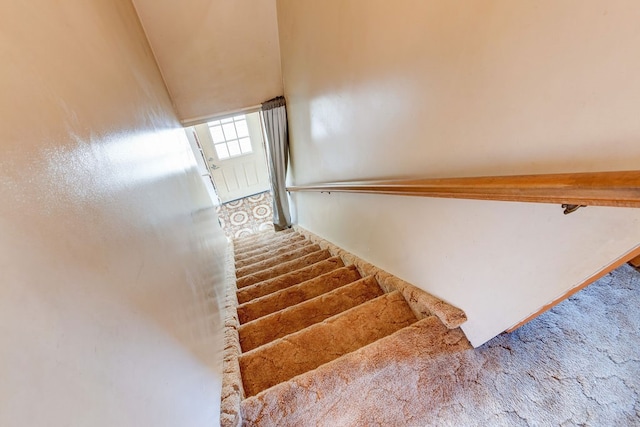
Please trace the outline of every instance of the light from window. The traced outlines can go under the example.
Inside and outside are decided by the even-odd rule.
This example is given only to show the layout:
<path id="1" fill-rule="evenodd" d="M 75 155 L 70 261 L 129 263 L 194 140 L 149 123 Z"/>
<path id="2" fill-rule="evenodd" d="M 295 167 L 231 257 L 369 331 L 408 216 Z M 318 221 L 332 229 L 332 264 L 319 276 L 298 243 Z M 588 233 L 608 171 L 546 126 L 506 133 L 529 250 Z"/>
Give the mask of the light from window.
<path id="1" fill-rule="evenodd" d="M 247 154 L 252 153 L 252 147 L 245 115 L 240 115 L 229 118 L 208 122 L 209 129 L 218 158 L 222 160 Z"/>

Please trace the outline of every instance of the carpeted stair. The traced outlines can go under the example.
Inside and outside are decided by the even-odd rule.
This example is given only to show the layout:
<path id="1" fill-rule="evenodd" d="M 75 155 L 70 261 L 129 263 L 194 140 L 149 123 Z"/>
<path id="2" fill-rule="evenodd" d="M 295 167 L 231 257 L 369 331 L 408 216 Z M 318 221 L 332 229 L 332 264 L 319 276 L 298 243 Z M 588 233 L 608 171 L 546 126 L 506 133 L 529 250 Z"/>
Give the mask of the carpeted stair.
<path id="1" fill-rule="evenodd" d="M 224 372 L 221 422 L 223 426 L 254 425 L 319 425 L 321 420 L 314 419 L 314 411 L 323 405 L 323 395 L 335 397 L 337 392 L 348 398 L 349 394 L 366 392 L 356 378 L 369 376 L 410 359 L 406 353 L 407 342 L 411 342 L 413 351 L 428 357 L 469 348 L 469 344 L 458 326 L 467 319 L 462 311 L 379 269 L 302 229 L 263 233 L 234 241 L 230 270 L 226 303 Z"/>

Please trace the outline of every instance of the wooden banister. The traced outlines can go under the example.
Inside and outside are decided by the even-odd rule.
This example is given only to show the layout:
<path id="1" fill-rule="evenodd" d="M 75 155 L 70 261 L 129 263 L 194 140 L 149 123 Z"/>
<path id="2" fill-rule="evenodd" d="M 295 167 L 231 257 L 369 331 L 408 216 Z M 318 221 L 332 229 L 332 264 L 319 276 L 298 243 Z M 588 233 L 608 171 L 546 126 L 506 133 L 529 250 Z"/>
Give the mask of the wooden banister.
<path id="1" fill-rule="evenodd" d="M 575 206 L 604 206 L 640 208 L 640 171 L 621 171 L 617 172 L 599 172 L 556 174 L 476 177 L 464 178 L 349 181 L 286 187 L 287 191 L 294 192 L 306 191 L 366 193 L 429 197 L 543 203 L 563 204 Z"/>

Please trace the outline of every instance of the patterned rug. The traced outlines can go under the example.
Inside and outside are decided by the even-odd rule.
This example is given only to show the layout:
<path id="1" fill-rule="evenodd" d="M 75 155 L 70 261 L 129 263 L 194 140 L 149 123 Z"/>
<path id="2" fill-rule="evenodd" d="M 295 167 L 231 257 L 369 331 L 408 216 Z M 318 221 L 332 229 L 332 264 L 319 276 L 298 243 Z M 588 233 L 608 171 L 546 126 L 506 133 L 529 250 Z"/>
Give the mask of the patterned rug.
<path id="1" fill-rule="evenodd" d="M 236 238 L 245 236 L 269 229 L 273 229 L 273 221 L 272 198 L 271 193 L 268 191 L 230 202 L 221 205 L 216 208 L 223 230 L 228 237 L 232 238 Z"/>

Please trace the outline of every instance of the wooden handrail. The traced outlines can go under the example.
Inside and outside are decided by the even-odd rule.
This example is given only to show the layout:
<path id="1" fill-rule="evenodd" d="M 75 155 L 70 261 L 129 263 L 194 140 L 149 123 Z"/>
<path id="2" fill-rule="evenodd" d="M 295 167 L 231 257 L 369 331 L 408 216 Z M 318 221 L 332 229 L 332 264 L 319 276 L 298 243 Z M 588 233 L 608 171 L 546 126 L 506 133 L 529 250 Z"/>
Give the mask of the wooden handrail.
<path id="1" fill-rule="evenodd" d="M 621 171 L 617 172 L 601 172 L 481 177 L 460 178 L 350 181 L 287 187 L 287 191 L 342 192 L 384 194 L 429 197 L 505 201 L 563 204 L 578 206 L 604 206 L 640 208 L 640 171 Z"/>

